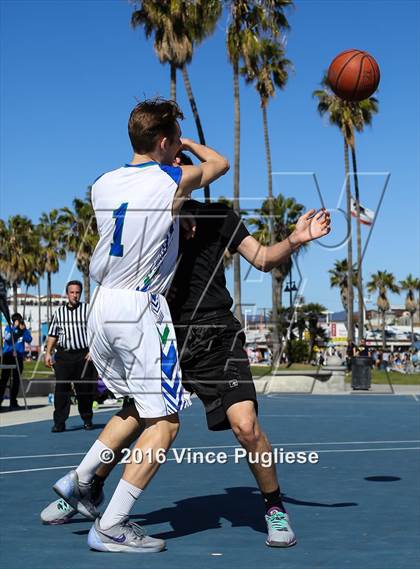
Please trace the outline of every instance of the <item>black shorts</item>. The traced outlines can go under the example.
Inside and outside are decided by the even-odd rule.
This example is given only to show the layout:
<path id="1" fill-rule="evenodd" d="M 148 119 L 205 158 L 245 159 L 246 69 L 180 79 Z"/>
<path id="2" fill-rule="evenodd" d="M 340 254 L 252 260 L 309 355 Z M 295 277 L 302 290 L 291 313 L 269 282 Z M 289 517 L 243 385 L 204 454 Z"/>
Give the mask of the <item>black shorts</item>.
<path id="1" fill-rule="evenodd" d="M 179 324 L 175 325 L 179 353 L 182 372 L 183 384 L 187 390 L 196 394 L 204 404 L 209 429 L 214 431 L 230 429 L 230 424 L 226 414 L 227 409 L 234 403 L 250 400 L 254 403 L 257 413 L 258 407 L 255 389 L 247 355 L 244 349 L 245 335 L 239 322 L 230 311 L 221 313 L 214 312 L 199 320 L 195 320 L 193 324 L 183 325 Z"/>

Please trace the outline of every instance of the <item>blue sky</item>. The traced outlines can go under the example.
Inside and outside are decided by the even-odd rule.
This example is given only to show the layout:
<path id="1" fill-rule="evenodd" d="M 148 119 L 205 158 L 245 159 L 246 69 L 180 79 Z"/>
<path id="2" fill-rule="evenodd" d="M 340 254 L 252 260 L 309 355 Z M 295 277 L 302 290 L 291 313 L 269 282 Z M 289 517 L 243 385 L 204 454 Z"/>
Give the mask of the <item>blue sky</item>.
<path id="1" fill-rule="evenodd" d="M 9 1 L 1 3 L 1 95 L 0 214 L 3 219 L 15 214 L 27 215 L 36 222 L 42 212 L 69 205 L 75 196 L 84 196 L 87 186 L 101 173 L 119 166 L 130 158 L 131 151 L 126 131 L 127 116 L 138 98 L 169 95 L 169 68 L 160 64 L 141 30 L 133 31 L 129 25 L 132 8 L 125 0 L 66 2 L 58 1 Z M 419 67 L 419 2 L 357 1 L 299 1 L 288 17 L 292 28 L 287 40 L 287 56 L 296 66 L 284 92 L 279 92 L 268 108 L 274 172 L 274 191 L 292 196 L 309 208 L 320 206 L 312 177 L 304 172 L 315 172 L 327 207 L 336 208 L 343 184 L 343 143 L 339 131 L 318 116 L 312 94 L 332 58 L 342 50 L 353 47 L 370 51 L 381 67 L 380 112 L 373 125 L 357 138 L 358 165 L 361 172 L 360 188 L 362 204 L 375 210 L 388 171 L 392 175 L 365 257 L 364 277 L 379 269 L 388 269 L 400 280 L 410 272 L 419 275 Z M 232 74 L 225 50 L 226 15 L 222 16 L 216 33 L 197 49 L 189 72 L 208 143 L 233 160 L 233 109 Z M 241 185 L 242 207 L 258 204 L 266 193 L 267 182 L 261 114 L 255 88 L 241 84 Z M 304 292 L 306 300 L 320 302 L 332 310 L 341 309 L 338 291 L 329 289 L 328 270 L 336 260 L 345 257 L 345 250 L 332 247 L 344 236 L 344 224 L 340 214 L 333 214 L 334 231 L 325 241 L 330 250 L 313 244 L 298 261 L 306 284 Z M 270 276 L 252 271 L 243 286 L 243 302 L 260 307 L 270 306 Z M 196 139 L 195 127 L 180 75 L 177 96 L 186 118 L 182 125 L 184 135 Z M 69 275 L 75 277 L 70 258 L 53 278 L 53 289 L 60 293 Z M 211 188 L 214 197 L 232 194 L 233 170 Z M 403 298 L 393 297 L 393 301 L 400 304 Z"/>

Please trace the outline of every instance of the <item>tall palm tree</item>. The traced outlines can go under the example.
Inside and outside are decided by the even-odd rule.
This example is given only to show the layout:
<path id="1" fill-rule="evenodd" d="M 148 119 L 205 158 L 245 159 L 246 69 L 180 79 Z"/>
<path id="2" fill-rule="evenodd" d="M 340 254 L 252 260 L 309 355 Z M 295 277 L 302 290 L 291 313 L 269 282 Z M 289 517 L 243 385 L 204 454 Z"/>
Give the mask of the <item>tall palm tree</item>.
<path id="1" fill-rule="evenodd" d="M 47 274 L 47 323 L 49 326 L 52 316 L 51 281 L 51 275 L 58 272 L 60 260 L 64 260 L 66 256 L 66 252 L 63 243 L 63 237 L 64 227 L 60 220 L 60 215 L 58 209 L 54 209 L 47 213 L 42 213 L 39 222 L 38 227 L 41 243 L 41 253 L 44 269 Z"/>
<path id="2" fill-rule="evenodd" d="M 161 63 L 169 63 L 171 71 L 171 99 L 176 99 L 176 72 L 179 67 L 182 71 L 184 83 L 196 125 L 200 143 L 205 145 L 205 137 L 188 73 L 187 65 L 191 62 L 194 48 L 213 33 L 222 10 L 222 4 L 220 0 L 180 0 L 168 2 L 163 2 L 156 0 L 135 1 L 137 9 L 133 12 L 131 21 L 133 28 L 142 25 L 148 38 L 154 33 L 154 43 L 155 51 Z M 208 185 L 203 191 L 207 202 L 210 198 L 210 190 Z"/>
<path id="3" fill-rule="evenodd" d="M 75 254 L 76 262 L 78 270 L 82 273 L 83 277 L 84 292 L 85 302 L 90 303 L 90 284 L 89 269 L 90 261 L 99 238 L 98 236 L 96 220 L 90 197 L 91 188 L 89 188 L 85 200 L 77 198 L 73 199 L 73 210 L 67 207 L 61 209 L 61 213 L 59 217 L 59 223 L 63 225 L 62 236 L 62 242 L 66 249 Z"/>
<path id="4" fill-rule="evenodd" d="M 360 208 L 360 198 L 356 154 L 355 135 L 350 140 L 350 149 L 352 157 L 352 162 L 356 208 L 356 227 L 357 249 L 357 284 L 358 296 L 359 318 L 359 340 L 364 337 L 364 301 L 363 288 L 362 265 L 362 248 L 361 231 Z M 373 97 L 356 103 L 352 103 L 352 111 L 355 130 L 359 132 L 363 131 L 365 125 L 371 125 L 374 114 L 378 112 L 378 101 Z"/>
<path id="5" fill-rule="evenodd" d="M 155 52 L 161 64 L 169 63 L 170 67 L 170 98 L 176 101 L 176 71 L 188 57 L 192 57 L 192 42 L 188 36 L 179 31 L 179 23 L 182 19 L 185 6 L 185 1 L 176 1 L 162 2 L 158 0 L 144 0 L 133 2 L 135 8 L 131 18 L 131 23 L 133 28 L 139 26 L 143 27 L 147 38 L 151 37 L 154 33 L 154 46 Z"/>
<path id="6" fill-rule="evenodd" d="M 406 310 L 410 313 L 411 333 L 412 343 L 414 343 L 414 326 L 413 322 L 415 313 L 417 309 L 417 301 L 415 297 L 414 292 L 418 286 L 418 279 L 414 278 L 411 273 L 404 279 L 405 280 L 400 281 L 400 289 L 407 291 L 405 302 L 405 306 Z"/>
<path id="7" fill-rule="evenodd" d="M 247 223 L 256 228 L 252 235 L 263 245 L 270 245 L 273 241 L 273 234 L 275 242 L 284 240 L 291 234 L 299 217 L 302 213 L 304 209 L 303 205 L 296 202 L 295 198 L 287 198 L 280 194 L 272 199 L 267 198 L 259 209 L 256 210 L 256 217 L 250 218 Z M 278 318 L 282 307 L 282 293 L 284 280 L 290 271 L 292 266 L 291 258 L 272 270 L 272 300 L 273 306 L 272 321 L 273 332 L 272 336 L 273 340 L 273 362 L 277 362 L 280 350 L 280 334 Z"/>
<path id="8" fill-rule="evenodd" d="M 347 313 L 348 289 L 348 270 L 347 259 L 342 259 L 335 262 L 333 269 L 329 269 L 330 279 L 330 288 L 338 287 L 340 291 L 340 296 L 343 307 Z M 357 269 L 353 266 L 353 286 L 357 286 Z"/>
<path id="9" fill-rule="evenodd" d="M 342 133 L 344 140 L 344 160 L 345 164 L 347 221 L 348 241 L 347 246 L 348 278 L 349 282 L 353 282 L 353 263 L 352 240 L 351 209 L 350 173 L 349 162 L 349 149 L 351 150 L 355 191 L 357 226 L 357 265 L 358 279 L 357 283 L 359 320 L 358 318 L 359 340 L 364 336 L 363 305 L 362 252 L 360 218 L 360 201 L 356 159 L 355 138 L 355 131 L 362 132 L 365 125 L 372 123 L 373 114 L 378 113 L 378 102 L 374 97 L 358 102 L 352 102 L 344 101 L 333 93 L 328 83 L 327 77 L 325 75 L 321 82 L 322 89 L 313 91 L 313 96 L 318 99 L 318 111 L 321 116 L 328 114 L 330 123 L 338 127 Z M 349 342 L 354 340 L 354 328 L 353 305 L 354 297 L 352 287 L 348 287 L 347 313 L 348 333 Z"/>
<path id="10" fill-rule="evenodd" d="M 193 45 L 197 46 L 206 38 L 212 35 L 215 29 L 218 20 L 222 11 L 222 4 L 220 0 L 198 0 L 194 2 L 187 2 L 188 16 L 185 21 L 184 32 L 190 35 Z M 191 57 L 183 63 L 181 68 L 184 84 L 196 125 L 199 140 L 200 144 L 206 145 L 204 133 L 188 73 L 187 66 L 191 61 Z M 206 203 L 210 201 L 210 186 L 204 187 L 204 195 Z"/>
<path id="11" fill-rule="evenodd" d="M 283 48 L 279 42 L 270 39 L 262 38 L 258 48 L 250 57 L 250 65 L 244 68 L 243 72 L 247 83 L 253 83 L 259 95 L 262 112 L 268 181 L 268 195 L 270 207 L 270 222 L 271 244 L 275 243 L 272 181 L 272 169 L 267 114 L 267 109 L 269 101 L 275 94 L 276 87 L 284 89 L 288 79 L 288 73 L 291 66 L 291 61 L 285 58 Z M 276 280 L 272 272 L 272 289 L 273 361 L 276 361 L 280 347 L 280 341 L 278 324 L 279 318 L 276 294 L 277 286 Z"/>
<path id="12" fill-rule="evenodd" d="M 371 279 L 367 284 L 367 290 L 370 292 L 378 292 L 377 304 L 379 312 L 382 314 L 382 345 L 383 349 L 386 349 L 385 327 L 385 320 L 386 312 L 390 309 L 390 304 L 386 293 L 391 292 L 396 293 L 400 290 L 396 283 L 395 276 L 385 270 L 383 271 L 379 271 L 371 275 Z"/>
<path id="13" fill-rule="evenodd" d="M 7 281 L 11 284 L 13 293 L 13 310 L 17 313 L 17 291 L 19 286 L 32 269 L 36 253 L 34 242 L 34 236 L 35 232 L 34 227 L 30 219 L 21 215 L 10 216 L 7 223 L 0 219 L 0 270 Z"/>
<path id="14" fill-rule="evenodd" d="M 234 109 L 234 181 L 233 202 L 234 210 L 239 214 L 240 208 L 239 199 L 240 187 L 239 183 L 240 177 L 240 109 L 239 80 L 240 64 L 243 63 L 245 69 L 251 66 L 251 55 L 257 53 L 260 41 L 264 34 L 276 39 L 283 30 L 287 30 L 289 26 L 284 10 L 294 3 L 290 0 L 231 0 L 228 5 L 230 19 L 227 34 L 227 52 L 232 65 L 233 75 Z M 234 285 L 235 315 L 242 322 L 241 301 L 240 259 L 239 255 L 234 255 Z"/>

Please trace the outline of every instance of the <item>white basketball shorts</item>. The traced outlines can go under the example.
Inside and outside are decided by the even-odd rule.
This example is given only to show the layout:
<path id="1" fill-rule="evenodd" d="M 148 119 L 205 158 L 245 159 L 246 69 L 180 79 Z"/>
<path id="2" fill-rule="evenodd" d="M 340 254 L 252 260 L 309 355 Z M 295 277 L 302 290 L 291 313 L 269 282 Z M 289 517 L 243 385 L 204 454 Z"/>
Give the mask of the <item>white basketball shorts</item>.
<path id="1" fill-rule="evenodd" d="M 176 413 L 191 404 L 190 395 L 182 387 L 175 333 L 166 299 L 162 295 L 124 289 L 111 289 L 98 286 L 93 296 L 87 325 L 90 354 L 93 362 L 101 378 L 110 391 L 119 396 L 133 396 L 139 415 L 143 418 L 156 418 Z"/>

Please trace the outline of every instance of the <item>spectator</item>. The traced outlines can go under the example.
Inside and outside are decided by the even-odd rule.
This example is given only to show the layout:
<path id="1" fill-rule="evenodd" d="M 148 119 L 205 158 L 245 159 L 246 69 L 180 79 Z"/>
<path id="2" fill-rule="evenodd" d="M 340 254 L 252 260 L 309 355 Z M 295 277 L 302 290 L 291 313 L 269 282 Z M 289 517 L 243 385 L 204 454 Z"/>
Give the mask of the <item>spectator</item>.
<path id="1" fill-rule="evenodd" d="M 3 365 L 16 365 L 15 369 L 6 369 L 2 370 L 0 382 L 0 407 L 3 400 L 6 387 L 12 371 L 12 381 L 10 391 L 10 410 L 15 410 L 20 408 L 17 398 L 20 384 L 20 378 L 23 372 L 25 352 L 25 343 L 32 343 L 32 337 L 24 322 L 23 318 L 18 312 L 11 316 L 12 326 L 6 326 L 4 335 L 3 356 Z"/>
<path id="2" fill-rule="evenodd" d="M 370 357 L 370 352 L 366 343 L 366 341 L 365 339 L 361 339 L 357 355 L 361 357 Z"/>

